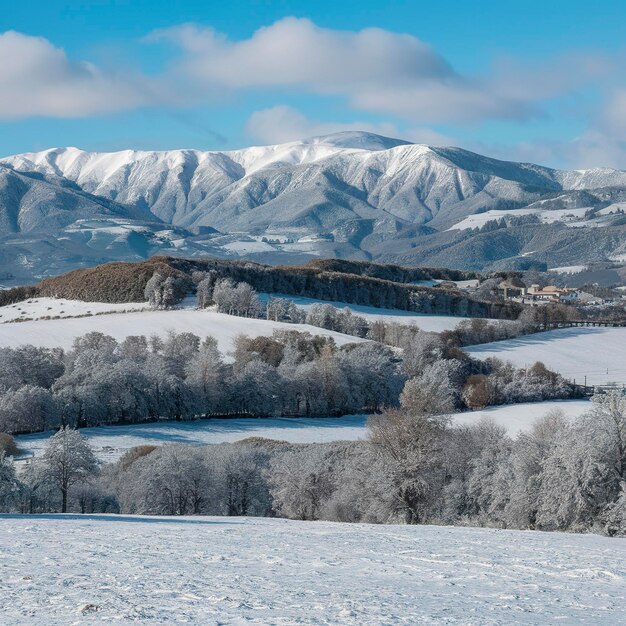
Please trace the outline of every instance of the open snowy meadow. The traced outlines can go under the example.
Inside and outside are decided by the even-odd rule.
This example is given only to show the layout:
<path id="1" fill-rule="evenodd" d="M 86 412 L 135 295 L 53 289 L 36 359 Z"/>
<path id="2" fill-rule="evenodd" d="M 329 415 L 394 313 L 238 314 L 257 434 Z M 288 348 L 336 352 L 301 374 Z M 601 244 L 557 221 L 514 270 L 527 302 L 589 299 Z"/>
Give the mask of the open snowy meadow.
<path id="1" fill-rule="evenodd" d="M 118 303 L 84 302 L 82 301 L 48 297 L 39 297 L 0 307 L 0 323 L 7 323 L 24 320 L 34 320 L 48 317 L 71 318 L 86 315 L 98 315 L 110 313 L 149 310 L 148 302 Z"/>
<path id="2" fill-rule="evenodd" d="M 244 334 L 252 337 L 261 336 L 271 336 L 274 330 L 296 330 L 309 332 L 314 335 L 332 336 L 338 346 L 364 340 L 355 337 L 303 324 L 293 324 L 238 317 L 220 313 L 210 310 L 182 309 L 159 311 L 152 310 L 124 313 L 115 313 L 70 319 L 38 320 L 15 323 L 0 324 L 0 347 L 15 347 L 26 344 L 52 348 L 57 347 L 70 349 L 75 338 L 90 332 L 100 332 L 113 337 L 119 341 L 134 335 L 154 335 L 165 336 L 169 331 L 194 333 L 200 337 L 212 336 L 216 338 L 221 351 L 226 352 L 231 349 L 236 336 Z"/>
<path id="3" fill-rule="evenodd" d="M 237 442 L 250 437 L 260 437 L 296 443 L 315 443 L 358 440 L 367 438 L 367 415 L 353 415 L 352 416 L 313 418 L 256 418 L 214 419 L 190 421 L 165 421 L 152 423 L 84 428 L 80 432 L 87 440 L 100 460 L 104 462 L 114 462 L 130 448 L 141 445 L 161 445 L 169 443 L 200 445 Z M 452 423 L 463 425 L 477 424 L 483 418 L 489 419 L 504 427 L 512 437 L 521 431 L 527 431 L 539 418 L 556 409 L 562 411 L 565 417 L 574 418 L 589 410 L 591 403 L 586 400 L 552 401 L 490 407 L 482 410 L 453 414 Z M 15 437 L 26 458 L 41 456 L 52 433 L 45 432 Z"/>
<path id="4" fill-rule="evenodd" d="M 299 296 L 285 295 L 274 295 L 291 300 L 301 309 L 307 311 L 315 304 L 327 304 L 339 309 L 349 308 L 354 313 L 366 319 L 370 322 L 381 321 L 388 323 L 417 326 L 422 330 L 430 332 L 441 332 L 447 330 L 452 330 L 461 322 L 470 318 L 465 317 L 418 313 L 399 309 L 387 309 L 336 301 L 329 301 Z M 269 294 L 262 294 L 262 299 L 268 300 Z"/>
<path id="5" fill-rule="evenodd" d="M 614 625 L 626 622 L 626 542 L 600 536 L 427 526 L 387 526 L 290 521 L 282 519 L 189 517 L 183 518 L 85 515 L 4 516 L 0 516 L 0 622 L 4 624 L 75 624 L 109 622 L 228 624 L 514 624 L 580 623 Z"/>
<path id="6" fill-rule="evenodd" d="M 531 365 L 537 361 L 543 362 L 547 367 L 580 384 L 584 384 L 585 376 L 588 385 L 598 385 L 614 382 L 622 384 L 626 383 L 626 328 L 598 327 L 580 327 L 559 329 L 465 348 L 466 352 L 477 358 L 496 357 L 503 360 L 512 362 L 517 368 Z"/>

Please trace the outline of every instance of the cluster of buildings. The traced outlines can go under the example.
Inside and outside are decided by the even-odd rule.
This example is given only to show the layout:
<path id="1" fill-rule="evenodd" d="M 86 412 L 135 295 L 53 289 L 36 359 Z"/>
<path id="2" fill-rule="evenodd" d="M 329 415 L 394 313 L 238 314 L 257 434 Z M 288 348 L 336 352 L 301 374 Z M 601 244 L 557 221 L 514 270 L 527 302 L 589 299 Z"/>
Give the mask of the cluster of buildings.
<path id="1" fill-rule="evenodd" d="M 504 299 L 513 300 L 527 304 L 556 303 L 599 304 L 603 304 L 604 300 L 601 298 L 575 288 L 559 287 L 552 285 L 542 287 L 536 284 L 527 287 L 522 280 L 516 277 L 504 279 L 498 286 L 498 291 L 503 295 Z"/>

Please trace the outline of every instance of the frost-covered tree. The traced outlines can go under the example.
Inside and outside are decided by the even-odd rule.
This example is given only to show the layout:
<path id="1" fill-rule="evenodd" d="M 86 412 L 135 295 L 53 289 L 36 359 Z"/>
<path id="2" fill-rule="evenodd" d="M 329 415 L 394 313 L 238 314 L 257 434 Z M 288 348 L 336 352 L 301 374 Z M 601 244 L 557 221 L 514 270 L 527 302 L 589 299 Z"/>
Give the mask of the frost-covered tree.
<path id="1" fill-rule="evenodd" d="M 43 455 L 41 463 L 47 475 L 59 491 L 61 495 L 61 512 L 66 513 L 68 495 L 70 487 L 79 482 L 93 477 L 98 472 L 98 462 L 90 446 L 77 430 L 66 427 L 60 429 L 48 442 Z"/>
<path id="2" fill-rule="evenodd" d="M 211 478 L 203 456 L 198 450 L 185 446 L 171 444 L 158 449 L 134 463 L 132 474 L 127 472 L 126 479 L 132 482 L 132 489 L 134 501 L 133 512 L 167 515 L 199 514 L 203 512 L 205 501 L 210 498 L 211 486 Z"/>
<path id="3" fill-rule="evenodd" d="M 388 493 L 390 510 L 402 516 L 407 524 L 421 524 L 427 517 L 429 509 L 437 499 L 443 487 L 445 476 L 443 461 L 445 457 L 443 453 L 447 431 L 447 422 L 444 418 L 427 416 L 413 416 L 398 410 L 391 410 L 381 415 L 371 417 L 368 423 L 370 443 L 380 455 L 385 469 L 384 479 L 388 481 L 389 488 Z"/>
<path id="4" fill-rule="evenodd" d="M 626 398 L 620 391 L 594 396 L 594 408 L 559 433 L 559 437 L 542 463 L 543 469 L 536 527 L 546 530 L 563 529 L 589 529 L 617 506 L 626 487 L 624 458 L 626 426 Z"/>
<path id="5" fill-rule="evenodd" d="M 408 376 L 413 377 L 421 374 L 426 367 L 443 358 L 444 354 L 444 345 L 440 336 L 436 333 L 420 331 L 410 337 L 402 347 L 404 352 L 403 368 Z"/>
<path id="6" fill-rule="evenodd" d="M 255 290 L 248 283 L 242 282 L 235 285 L 230 279 L 223 279 L 216 282 L 213 292 L 213 299 L 219 312 L 246 317 L 258 317 L 261 310 L 261 306 L 259 298 Z"/>
<path id="7" fill-rule="evenodd" d="M 508 503 L 509 493 L 507 487 L 511 479 L 509 462 L 511 451 L 512 443 L 504 428 L 486 419 L 479 430 L 482 439 L 477 447 L 476 453 L 471 463 L 471 472 L 468 479 L 467 492 L 471 504 L 469 511 L 471 515 L 482 523 L 504 524 L 504 509 Z"/>
<path id="8" fill-rule="evenodd" d="M 145 336 L 128 336 L 118 346 L 117 351 L 121 359 L 131 361 L 135 363 L 145 363 L 149 355 L 148 342 Z"/>
<path id="9" fill-rule="evenodd" d="M 12 458 L 8 457 L 4 451 L 0 450 L 0 512 L 11 512 L 14 508 L 18 498 L 19 490 L 19 484 L 16 475 L 15 469 Z"/>
<path id="10" fill-rule="evenodd" d="M 460 362 L 453 360 L 439 360 L 425 368 L 422 374 L 410 379 L 405 385 L 400 400 L 403 409 L 413 415 L 441 415 L 448 414 L 454 411 L 459 396 L 458 381 L 461 376 L 460 372 L 462 368 Z"/>
<path id="11" fill-rule="evenodd" d="M 187 283 L 182 279 L 169 276 L 165 278 L 156 271 L 146 284 L 144 291 L 144 297 L 149 302 L 150 306 L 156 309 L 164 309 L 172 307 L 184 299 L 187 289 Z"/>
<path id="12" fill-rule="evenodd" d="M 271 494 L 278 513 L 289 518 L 303 520 L 319 520 L 323 508 L 333 492 L 334 487 L 328 462 L 324 457 L 323 450 L 318 447 L 308 446 L 304 449 L 289 451 L 278 455 L 271 461 L 268 473 Z"/>
<path id="13" fill-rule="evenodd" d="M 168 366 L 170 373 L 180 378 L 184 378 L 185 366 L 197 355 L 200 345 L 200 338 L 195 334 L 188 332 L 179 333 L 169 332 L 163 344 L 163 356 Z"/>
<path id="14" fill-rule="evenodd" d="M 155 272 L 151 278 L 147 282 L 144 291 L 144 296 L 152 308 L 162 308 L 162 289 L 164 278 L 159 272 Z"/>
<path id="15" fill-rule="evenodd" d="M 509 460 L 507 464 L 509 480 L 503 489 L 508 493 L 503 513 L 503 520 L 508 527 L 530 529 L 536 528 L 540 496 L 542 489 L 544 462 L 550 455 L 567 428 L 567 421 L 562 411 L 555 409 L 539 419 L 528 432 L 520 433 L 514 442 Z"/>
<path id="16" fill-rule="evenodd" d="M 349 308 L 345 308 L 338 314 L 338 324 L 340 331 L 346 334 L 362 338 L 367 336 L 369 329 L 369 325 L 366 319 L 358 315 L 355 315 Z"/>
<path id="17" fill-rule="evenodd" d="M 282 298 L 270 297 L 266 306 L 266 319 L 273 321 L 279 321 L 293 323 L 304 323 L 307 314 L 295 304 L 292 300 Z"/>
<path id="18" fill-rule="evenodd" d="M 213 303 L 213 291 L 218 278 L 217 272 L 212 271 L 204 274 L 203 278 L 197 283 L 196 294 L 198 308 L 205 308 Z"/>
<path id="19" fill-rule="evenodd" d="M 338 310 L 334 307 L 332 305 L 320 303 L 314 303 L 308 310 L 306 316 L 306 323 L 313 326 L 330 330 L 338 330 Z"/>
<path id="20" fill-rule="evenodd" d="M 279 366 L 283 359 L 285 350 L 283 344 L 273 338 L 262 336 L 252 338 L 242 335 L 238 335 L 235 339 L 234 343 L 235 347 L 233 354 L 235 361 L 235 367 L 239 370 L 248 363 L 254 360 L 261 360 L 275 367 Z"/>
<path id="21" fill-rule="evenodd" d="M 612 391 L 594 396 L 593 400 L 594 406 L 591 417 L 599 436 L 604 439 L 608 454 L 614 459 L 614 470 L 620 481 L 626 483 L 626 395 L 619 391 Z"/>
<path id="22" fill-rule="evenodd" d="M 0 397 L 0 431 L 17 434 L 24 433 L 38 432 L 56 428 L 60 422 L 60 414 L 58 402 L 49 389 L 26 385 L 14 391 L 9 391 Z"/>
<path id="23" fill-rule="evenodd" d="M 240 444 L 221 449 L 221 457 L 215 454 L 216 471 L 221 474 L 223 503 L 226 514 L 230 516 L 255 515 L 269 515 L 271 508 L 271 500 L 266 482 L 263 477 L 267 461 L 262 453 L 253 447 Z"/>
<path id="24" fill-rule="evenodd" d="M 49 389 L 58 378 L 62 375 L 64 370 L 62 349 L 52 349 L 36 347 L 31 345 L 27 345 L 16 348 L 0 348 L 0 393 L 11 390 L 15 390 L 24 385 L 28 385 Z"/>
<path id="25" fill-rule="evenodd" d="M 174 277 L 170 276 L 163 281 L 161 289 L 161 308 L 169 308 L 181 301 L 184 296 L 179 291 L 179 283 Z"/>
<path id="26" fill-rule="evenodd" d="M 198 350 L 190 359 L 185 366 L 186 382 L 192 390 L 198 403 L 198 412 L 206 416 L 219 411 L 224 405 L 226 369 L 215 339 L 211 337 L 207 337 Z"/>

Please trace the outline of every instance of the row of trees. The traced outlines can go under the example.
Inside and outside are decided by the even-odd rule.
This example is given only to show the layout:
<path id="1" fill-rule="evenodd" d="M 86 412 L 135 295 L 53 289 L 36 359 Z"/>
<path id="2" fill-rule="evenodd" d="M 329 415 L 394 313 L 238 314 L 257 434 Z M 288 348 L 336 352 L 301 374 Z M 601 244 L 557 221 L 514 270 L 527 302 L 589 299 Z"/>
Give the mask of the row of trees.
<path id="1" fill-rule="evenodd" d="M 626 534 L 626 397 L 618 392 L 595 397 L 592 411 L 571 421 L 555 410 L 537 421 L 531 430 L 512 439 L 503 428 L 485 420 L 471 426 L 452 426 L 446 418 L 404 401 L 401 407 L 370 419 L 368 441 L 297 445 L 260 439 L 201 447 L 172 444 L 161 447 L 147 446 L 131 449 L 117 462 L 98 471 L 92 452 L 76 432 L 65 428 L 52 438 L 44 455 L 16 478 L 11 462 L 4 458 L 0 463 L 0 509 L 27 512 L 64 510 L 176 515 L 193 514 L 280 516 L 305 520 L 321 519 L 346 522 L 478 525 L 520 529 L 597 531 L 612 535 Z"/>
<path id="2" fill-rule="evenodd" d="M 521 371 L 494 358 L 484 362 L 472 359 L 457 346 L 511 336 L 521 322 L 489 322 L 478 319 L 464 321 L 454 331 L 440 334 L 424 332 L 415 327 L 367 320 L 345 308 L 340 310 L 326 304 L 313 304 L 306 313 L 288 299 L 270 298 L 265 309 L 268 319 L 304 323 L 372 340 L 378 344 L 347 345 L 338 350 L 331 339 L 294 331 L 276 331 L 273 337 L 237 338 L 233 362 L 225 362 L 213 338 L 202 339 L 190 333 L 173 333 L 164 339 L 157 337 L 132 336 L 120 342 L 96 332 L 77 338 L 71 351 L 24 346 L 16 349 L 0 348 L 0 431 L 15 433 L 42 431 L 63 425 L 82 426 L 115 423 L 129 423 L 162 418 L 185 419 L 212 415 L 247 414 L 258 416 L 340 414 L 396 406 L 404 383 L 409 378 L 412 387 L 429 389 L 428 378 L 436 374 L 450 410 L 475 409 L 494 404 L 572 397 L 576 391 L 560 377 L 539 364 Z M 197 292 L 208 303 L 216 302 L 220 310 L 241 315 L 259 315 L 259 297 L 249 285 L 219 279 L 213 274 L 203 274 Z M 164 302 L 164 294 L 172 293 L 172 280 L 154 276 L 150 291 L 155 302 Z M 393 352 L 379 344 L 386 344 L 402 350 Z"/>
<path id="3" fill-rule="evenodd" d="M 337 347 L 332 338 L 294 331 L 277 331 L 270 337 L 237 337 L 231 358 L 225 360 L 213 337 L 203 340 L 191 333 L 171 333 L 167 338 L 132 336 L 121 342 L 100 333 L 90 333 L 76 339 L 70 352 L 25 346 L 16 349 L 0 348 L 0 432 L 19 433 L 42 431 L 68 425 L 76 427 L 137 422 L 160 419 L 188 419 L 218 415 L 240 414 L 254 416 L 285 415 L 334 415 L 378 410 L 396 404 L 405 379 L 396 354 L 387 347 L 370 342 Z"/>

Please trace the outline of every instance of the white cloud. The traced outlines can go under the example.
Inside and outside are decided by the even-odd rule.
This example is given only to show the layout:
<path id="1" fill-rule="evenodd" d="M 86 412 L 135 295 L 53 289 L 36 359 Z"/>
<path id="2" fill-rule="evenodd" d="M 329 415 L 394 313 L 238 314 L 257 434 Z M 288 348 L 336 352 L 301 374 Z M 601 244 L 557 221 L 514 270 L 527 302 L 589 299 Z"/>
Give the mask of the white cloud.
<path id="1" fill-rule="evenodd" d="M 460 125 L 495 120 L 526 121 L 545 114 L 546 103 L 557 100 L 562 110 L 587 123 L 587 129 L 572 141 L 541 141 L 499 149 L 501 154 L 580 167 L 600 165 L 626 168 L 626 93 L 620 60 L 589 52 L 572 53 L 530 64 L 511 59 L 496 59 L 492 68 L 481 76 L 462 75 L 438 52 L 415 36 L 371 28 L 353 32 L 320 28 L 309 20 L 289 17 L 256 31 L 247 39 L 234 41 L 211 29 L 188 25 L 153 32 L 146 41 L 173 41 L 179 52 L 162 73 L 153 76 L 127 70 L 134 63 L 121 63 L 116 71 L 102 69 L 94 64 L 69 58 L 64 51 L 45 39 L 10 31 L 0 34 L 0 119 L 17 119 L 37 116 L 82 117 L 163 104 L 175 109 L 214 103 L 221 99 L 235 96 L 242 91 L 274 93 L 279 102 L 284 93 L 308 93 L 342 99 L 348 110 L 374 113 L 394 120 L 378 124 L 312 121 L 291 107 L 275 106 L 252 114 L 245 129 L 256 140 L 271 143 L 344 130 L 364 130 L 432 144 L 454 144 L 454 140 L 429 129 L 430 124 Z M 600 98 L 592 115 L 589 98 L 577 98 L 582 90 L 592 88 Z"/>
<path id="2" fill-rule="evenodd" d="M 187 54 L 183 66 L 187 72 L 198 77 L 236 87 L 302 86 L 325 92 L 348 91 L 356 87 L 389 85 L 399 85 L 403 82 L 455 75 L 448 63 L 429 46 L 413 36 L 392 33 L 378 28 L 365 29 L 356 33 L 320 28 L 309 20 L 289 17 L 256 31 L 249 39 L 236 42 L 230 41 L 212 29 L 187 25 L 156 31 L 147 39 L 152 40 L 166 39 L 177 43 Z"/>
<path id="3" fill-rule="evenodd" d="M 255 140 L 266 144 L 282 143 L 315 136 L 330 134 L 336 132 L 353 130 L 370 132 L 387 136 L 397 137 L 399 133 L 394 125 L 389 123 L 375 124 L 363 122 L 342 123 L 338 122 L 322 122 L 309 119 L 296 109 L 285 105 L 280 105 L 254 112 L 247 121 L 245 129 L 247 134 Z"/>
<path id="4" fill-rule="evenodd" d="M 55 47 L 45 39 L 8 31 L 0 35 L 0 118 L 15 119 L 34 116 L 77 117 L 134 108 L 152 100 L 154 96 L 142 78 L 103 73 L 91 63 L 70 61 L 63 50 Z"/>
<path id="5" fill-rule="evenodd" d="M 444 58 L 428 45 L 412 35 L 398 34 L 375 28 L 352 32 L 320 28 L 309 20 L 289 17 L 258 30 L 248 40 L 232 41 L 210 29 L 187 25 L 156 31 L 149 37 L 149 41 L 167 40 L 180 46 L 184 56 L 172 68 L 173 73 L 186 75 L 196 85 L 203 82 L 208 89 L 220 85 L 230 89 L 254 89 L 264 88 L 302 90 L 323 95 L 337 95 L 345 97 L 354 108 L 397 115 L 408 120 L 423 122 L 466 122 L 492 118 L 525 119 L 536 114 L 528 98 L 504 97 L 490 81 L 460 76 Z"/>
<path id="6" fill-rule="evenodd" d="M 282 143 L 301 139 L 344 131 L 363 131 L 419 143 L 426 143 L 432 145 L 450 145 L 454 143 L 453 139 L 436 131 L 426 128 L 419 128 L 401 131 L 395 124 L 388 122 L 377 123 L 363 122 L 324 122 L 310 119 L 295 108 L 285 105 L 280 105 L 254 112 L 249 118 L 245 127 L 246 133 L 256 141 L 266 144 Z"/>

